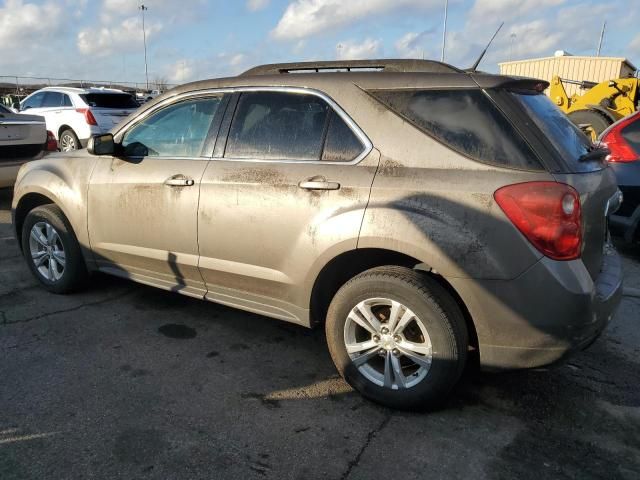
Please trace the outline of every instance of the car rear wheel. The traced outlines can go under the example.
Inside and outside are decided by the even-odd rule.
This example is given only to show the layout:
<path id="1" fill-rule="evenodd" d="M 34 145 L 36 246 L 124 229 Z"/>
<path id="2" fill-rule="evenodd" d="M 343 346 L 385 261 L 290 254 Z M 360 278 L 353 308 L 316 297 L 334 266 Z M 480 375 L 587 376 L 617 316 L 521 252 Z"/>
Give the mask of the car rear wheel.
<path id="1" fill-rule="evenodd" d="M 67 293 L 78 289 L 85 284 L 88 275 L 79 244 L 71 227 L 59 208 L 54 205 L 44 205 L 34 209 L 27 214 L 22 231 L 22 241 L 23 253 L 33 274 L 46 289 L 55 293 Z"/>
<path id="2" fill-rule="evenodd" d="M 60 135 L 60 151 L 67 152 L 77 150 L 81 148 L 81 145 L 78 138 L 71 128 L 63 131 Z"/>
<path id="3" fill-rule="evenodd" d="M 468 335 L 461 311 L 449 293 L 433 279 L 422 273 L 399 267 L 379 267 L 367 271 L 353 278 L 340 289 L 332 301 L 327 314 L 326 331 L 328 346 L 336 367 L 347 382 L 364 396 L 385 406 L 404 409 L 427 409 L 436 407 L 446 398 L 461 376 L 467 357 Z"/>

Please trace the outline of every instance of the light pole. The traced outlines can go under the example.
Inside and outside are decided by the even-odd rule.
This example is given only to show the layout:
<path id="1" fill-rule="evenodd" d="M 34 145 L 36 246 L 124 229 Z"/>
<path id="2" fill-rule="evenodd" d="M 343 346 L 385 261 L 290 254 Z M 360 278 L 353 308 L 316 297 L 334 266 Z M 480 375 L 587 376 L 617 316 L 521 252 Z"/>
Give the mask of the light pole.
<path id="1" fill-rule="evenodd" d="M 513 54 L 514 42 L 516 38 L 517 35 L 515 33 L 511 33 L 510 38 L 510 50 L 509 61 L 513 61 Z"/>
<path id="2" fill-rule="evenodd" d="M 142 14 L 143 39 L 144 45 L 144 50 L 145 70 L 146 86 L 147 92 L 149 89 L 148 69 L 147 58 L 146 38 L 145 21 L 145 12 L 149 9 L 142 3 L 139 8 L 141 10 Z"/>
<path id="3" fill-rule="evenodd" d="M 448 0 L 445 0 L 444 12 L 443 31 L 442 43 L 441 62 L 444 62 L 445 58 L 446 36 L 447 23 L 448 5 Z"/>

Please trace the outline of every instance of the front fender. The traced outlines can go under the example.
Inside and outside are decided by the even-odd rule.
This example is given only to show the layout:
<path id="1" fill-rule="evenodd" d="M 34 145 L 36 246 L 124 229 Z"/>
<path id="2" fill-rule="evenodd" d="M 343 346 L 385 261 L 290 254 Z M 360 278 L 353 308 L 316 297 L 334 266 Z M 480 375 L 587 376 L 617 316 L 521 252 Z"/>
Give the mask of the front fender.
<path id="1" fill-rule="evenodd" d="M 75 154 L 68 157 L 57 155 L 41 160 L 25 164 L 20 170 L 14 190 L 12 209 L 16 234 L 19 238 L 21 233 L 17 231 L 18 220 L 17 216 L 28 213 L 25 209 L 30 203 L 35 195 L 43 196 L 59 207 L 69 222 L 77 238 L 89 267 L 93 264 L 89 246 L 89 239 L 87 226 L 88 190 L 88 184 L 95 161 L 91 161 L 93 157 L 86 155 L 79 155 Z"/>

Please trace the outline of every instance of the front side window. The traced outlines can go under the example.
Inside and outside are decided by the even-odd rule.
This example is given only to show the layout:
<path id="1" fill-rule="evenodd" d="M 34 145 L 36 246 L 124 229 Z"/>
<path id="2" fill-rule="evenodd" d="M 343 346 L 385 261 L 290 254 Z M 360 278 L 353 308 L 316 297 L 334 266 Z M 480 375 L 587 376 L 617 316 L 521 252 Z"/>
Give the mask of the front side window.
<path id="1" fill-rule="evenodd" d="M 37 108 L 41 107 L 45 94 L 45 92 L 40 92 L 31 96 L 24 101 L 21 107 L 21 110 L 25 110 L 31 108 Z"/>
<path id="2" fill-rule="evenodd" d="M 143 156 L 160 157 L 199 157 L 209 131 L 210 126 L 221 101 L 221 97 L 216 96 L 183 101 L 164 108 L 152 114 L 126 132 L 122 141 L 125 156 L 138 157 Z"/>
<path id="3" fill-rule="evenodd" d="M 531 149 L 507 119 L 497 108 L 482 90 L 476 89 L 471 90 L 457 89 L 453 90 L 392 90 L 371 92 L 374 96 L 391 109 L 407 119 L 421 130 L 455 150 L 471 158 L 486 163 L 517 168 L 540 170 L 542 167 Z"/>

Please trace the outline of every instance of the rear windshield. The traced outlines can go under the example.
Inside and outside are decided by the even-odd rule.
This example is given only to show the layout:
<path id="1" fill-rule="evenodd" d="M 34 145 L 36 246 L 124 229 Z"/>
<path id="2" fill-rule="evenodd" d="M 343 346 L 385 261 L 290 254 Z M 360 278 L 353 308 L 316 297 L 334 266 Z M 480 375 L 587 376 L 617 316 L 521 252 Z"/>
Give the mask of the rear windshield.
<path id="1" fill-rule="evenodd" d="M 124 93 L 93 93 L 79 95 L 87 105 L 91 107 L 103 108 L 126 109 L 136 108 L 139 106 L 133 97 L 134 96 Z"/>
<path id="2" fill-rule="evenodd" d="M 592 149 L 592 142 L 560 109 L 556 107 L 546 95 L 521 92 L 511 92 L 520 106 L 521 105 L 545 136 L 552 144 L 570 167 L 578 167 L 580 163 L 578 160 Z M 582 167 L 572 171 L 582 171 Z"/>
<path id="3" fill-rule="evenodd" d="M 462 154 L 476 160 L 486 163 L 515 168 L 531 170 L 543 170 L 542 166 L 528 145 L 507 119 L 481 89 L 456 89 L 454 90 L 382 90 L 370 92 L 378 99 L 394 111 L 407 119 L 424 132 Z"/>

